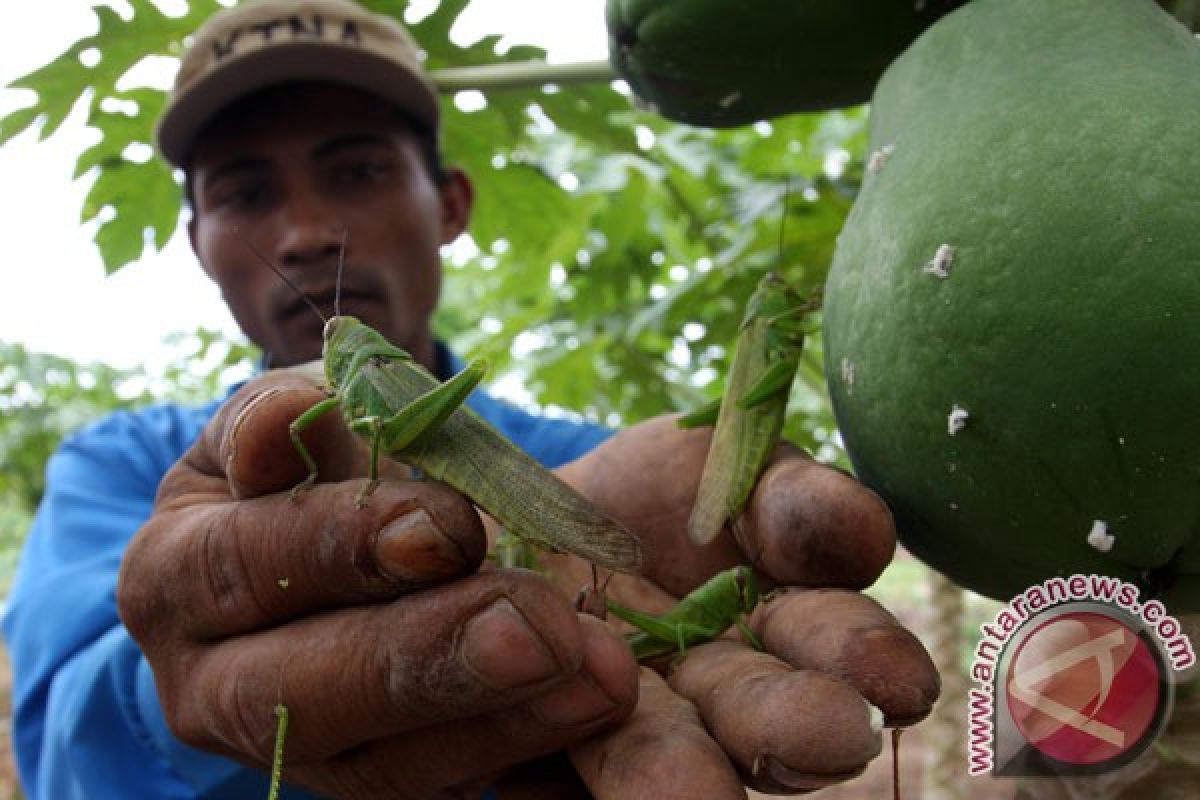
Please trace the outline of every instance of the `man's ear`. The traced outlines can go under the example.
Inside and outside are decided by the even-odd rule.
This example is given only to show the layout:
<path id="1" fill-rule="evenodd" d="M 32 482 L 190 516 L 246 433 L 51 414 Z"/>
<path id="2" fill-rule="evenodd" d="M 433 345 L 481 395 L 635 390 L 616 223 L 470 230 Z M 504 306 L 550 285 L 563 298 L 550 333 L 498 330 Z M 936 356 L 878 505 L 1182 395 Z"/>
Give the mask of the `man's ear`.
<path id="1" fill-rule="evenodd" d="M 447 168 L 445 179 L 439 188 L 442 208 L 442 244 L 450 244 L 467 229 L 474 200 L 474 188 L 467 174 L 459 168 Z"/>

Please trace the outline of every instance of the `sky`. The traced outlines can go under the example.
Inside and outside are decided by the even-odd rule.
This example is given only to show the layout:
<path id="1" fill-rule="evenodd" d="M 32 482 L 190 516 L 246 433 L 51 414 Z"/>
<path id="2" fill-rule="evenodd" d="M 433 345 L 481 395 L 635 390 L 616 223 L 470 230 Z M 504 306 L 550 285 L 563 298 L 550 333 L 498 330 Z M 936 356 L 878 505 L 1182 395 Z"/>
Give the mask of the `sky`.
<path id="1" fill-rule="evenodd" d="M 79 107 L 55 135 L 41 142 L 29 131 L 0 148 L 0 288 L 0 341 L 23 343 L 28 349 L 124 367 L 145 363 L 153 369 L 169 358 L 161 340 L 170 333 L 208 327 L 239 335 L 216 290 L 196 264 L 181 230 L 161 254 L 148 250 L 145 258 L 108 277 L 92 240 L 93 227 L 79 225 L 81 204 L 89 185 L 70 180 L 76 155 L 90 143 Z M 548 49 L 551 62 L 585 61 L 605 58 L 604 0 L 473 0 L 452 34 L 459 42 L 470 42 L 485 34 L 500 33 L 511 43 L 533 43 Z M 55 0 L 43 3 L 12 3 L 0 32 L 0 87 L 40 66 L 95 29 L 91 3 L 84 0 Z M 26 104 L 24 94 L 0 88 L 0 115 Z M 164 89 L 171 78 L 170 72 L 145 70 L 144 81 Z M 430 3 L 413 0 L 414 13 Z M 172 0 L 162 0 L 159 4 L 170 14 Z M 120 7 L 120 2 L 95 2 Z"/>

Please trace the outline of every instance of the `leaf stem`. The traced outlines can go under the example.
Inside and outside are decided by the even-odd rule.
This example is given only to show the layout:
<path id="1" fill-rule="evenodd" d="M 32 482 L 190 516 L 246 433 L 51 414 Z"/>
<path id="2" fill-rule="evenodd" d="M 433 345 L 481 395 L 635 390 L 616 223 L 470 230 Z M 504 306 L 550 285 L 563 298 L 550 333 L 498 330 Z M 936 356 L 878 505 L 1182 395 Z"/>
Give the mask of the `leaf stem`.
<path id="1" fill-rule="evenodd" d="M 564 85 L 612 81 L 618 77 L 608 60 L 589 61 L 566 64 L 551 64 L 541 60 L 533 61 L 500 63 L 474 66 L 446 68 L 432 71 L 431 76 L 438 89 L 444 93 L 449 93 L 472 89 L 481 91 L 536 87 L 548 84 Z"/>

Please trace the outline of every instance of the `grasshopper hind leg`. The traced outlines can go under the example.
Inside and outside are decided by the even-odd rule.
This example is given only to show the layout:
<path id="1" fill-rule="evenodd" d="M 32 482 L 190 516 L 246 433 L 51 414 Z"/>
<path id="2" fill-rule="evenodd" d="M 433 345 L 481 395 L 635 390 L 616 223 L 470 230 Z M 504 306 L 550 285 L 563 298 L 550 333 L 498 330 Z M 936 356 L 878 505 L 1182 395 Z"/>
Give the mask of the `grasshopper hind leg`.
<path id="1" fill-rule="evenodd" d="M 599 578 L 599 572 L 597 567 L 593 562 L 591 566 L 592 580 L 591 585 L 582 587 L 577 593 L 574 600 L 574 607 L 577 612 L 591 615 L 603 620 L 607 619 L 607 587 L 615 573 L 610 572 L 601 585 Z"/>
<path id="2" fill-rule="evenodd" d="M 379 485 L 378 468 L 384 425 L 382 417 L 376 416 L 358 418 L 352 427 L 356 430 L 365 430 L 370 439 L 370 453 L 367 482 L 357 496 L 355 502 L 356 509 L 360 509 L 366 506 L 369 497 Z"/>

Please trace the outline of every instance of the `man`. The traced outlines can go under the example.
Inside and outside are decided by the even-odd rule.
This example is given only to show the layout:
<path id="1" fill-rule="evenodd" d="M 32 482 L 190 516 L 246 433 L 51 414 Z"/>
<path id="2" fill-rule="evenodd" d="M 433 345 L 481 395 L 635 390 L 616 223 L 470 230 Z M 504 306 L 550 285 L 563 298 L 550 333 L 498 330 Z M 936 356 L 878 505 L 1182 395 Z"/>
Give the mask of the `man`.
<path id="1" fill-rule="evenodd" d="M 739 797 L 743 782 L 724 754 L 745 751 L 741 732 L 720 732 L 725 722 L 754 723 L 737 709 L 716 712 L 709 735 L 690 704 L 652 672 L 638 669 L 623 641 L 598 619 L 575 613 L 567 593 L 591 578 L 585 564 L 565 557 L 545 558 L 546 573 L 479 569 L 488 541 L 479 517 L 469 502 L 440 483 L 408 480 L 396 464 L 362 509 L 354 508 L 364 473 L 364 448 L 331 414 L 311 436 L 321 481 L 294 499 L 288 491 L 306 474 L 288 439 L 287 424 L 324 395 L 296 373 L 271 373 L 204 409 L 163 407 L 114 416 L 68 440 L 49 466 L 48 485 L 4 619 L 15 668 L 14 739 L 23 783 L 30 798 L 255 797 L 265 792 L 280 703 L 289 709 L 284 797 L 469 797 L 523 775 L 537 787 L 553 770 L 541 757 L 563 752 L 596 797 Z M 331 311 L 336 265 L 344 256 L 341 308 L 379 330 L 444 379 L 457 362 L 429 331 L 440 284 L 439 250 L 466 229 L 473 200 L 468 176 L 438 162 L 437 101 L 403 29 L 344 0 L 265 1 L 221 13 L 197 34 L 159 127 L 159 149 L 186 174 L 192 248 L 244 331 L 282 367 L 320 357 L 321 324 L 258 257 L 273 261 L 303 293 Z M 890 556 L 895 537 L 886 508 L 859 484 L 792 451 L 779 455 L 738 532 L 703 550 L 686 543 L 685 523 L 707 446 L 707 433 L 678 431 L 670 420 L 655 420 L 612 437 L 595 426 L 537 419 L 477 392 L 472 407 L 641 537 L 647 558 L 646 578 L 614 581 L 611 591 L 631 605 L 660 607 L 721 568 L 750 559 L 764 576 L 784 584 L 803 580 L 822 540 L 864 565 L 868 583 Z M 820 772 L 783 762 L 767 747 L 736 767 L 760 786 L 808 788 L 853 772 L 861 762 Z M 767 742 L 877 735 L 858 700 L 846 719 L 798 720 Z M 802 537 L 793 522 L 804 514 L 821 521 Z M 686 674 L 700 647 L 677 667 Z"/>

